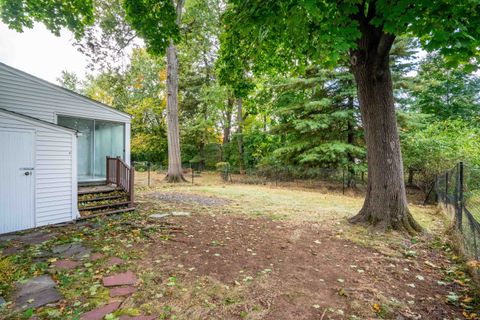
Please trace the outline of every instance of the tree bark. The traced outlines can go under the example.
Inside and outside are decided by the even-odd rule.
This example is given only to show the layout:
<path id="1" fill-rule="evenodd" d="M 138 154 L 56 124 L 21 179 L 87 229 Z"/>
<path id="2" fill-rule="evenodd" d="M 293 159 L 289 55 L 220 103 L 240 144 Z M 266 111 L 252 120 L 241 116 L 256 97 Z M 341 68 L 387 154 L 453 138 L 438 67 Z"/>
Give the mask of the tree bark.
<path id="1" fill-rule="evenodd" d="M 237 120 L 238 124 L 237 139 L 239 155 L 239 171 L 241 175 L 245 174 L 245 166 L 244 153 L 243 132 L 243 105 L 242 98 L 238 98 L 237 101 Z"/>
<path id="2" fill-rule="evenodd" d="M 168 169 L 166 179 L 169 182 L 182 182 L 187 180 L 183 176 L 181 157 L 179 128 L 178 111 L 178 65 L 177 48 L 171 39 L 169 46 L 167 49 L 167 129 L 168 151 Z M 177 24 L 180 24 L 181 14 L 183 7 L 184 0 L 180 0 L 175 4 L 174 0 L 172 1 L 177 11 Z"/>
<path id="3" fill-rule="evenodd" d="M 224 120 L 223 135 L 223 139 L 222 144 L 224 145 L 230 142 L 231 126 L 232 115 L 232 111 L 234 106 L 234 99 L 232 98 L 228 98 L 227 105 L 227 107 L 224 114 L 225 119 Z"/>
<path id="4" fill-rule="evenodd" d="M 350 53 L 352 69 L 356 82 L 361 114 L 365 130 L 365 136 L 367 148 L 368 174 L 366 197 L 362 208 L 358 214 L 349 220 L 354 223 L 366 223 L 382 231 L 392 229 L 411 234 L 421 231 L 421 228 L 413 218 L 408 208 L 405 188 L 402 159 L 393 96 L 393 87 L 389 63 L 389 53 L 395 38 L 394 36 L 383 32 L 381 27 L 375 27 L 364 21 L 360 21 L 360 28 L 362 35 L 357 44 L 357 48 Z"/>

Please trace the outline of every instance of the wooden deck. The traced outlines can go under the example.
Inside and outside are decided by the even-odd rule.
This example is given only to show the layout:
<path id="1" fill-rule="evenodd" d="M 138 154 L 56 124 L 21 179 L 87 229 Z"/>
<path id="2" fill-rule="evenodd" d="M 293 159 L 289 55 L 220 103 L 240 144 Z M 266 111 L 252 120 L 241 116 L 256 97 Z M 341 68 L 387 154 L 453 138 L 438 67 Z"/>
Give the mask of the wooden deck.
<path id="1" fill-rule="evenodd" d="M 122 159 L 118 158 L 106 157 L 106 181 L 104 184 L 78 187 L 78 209 L 82 219 L 97 216 L 123 212 L 133 211 L 135 209 L 134 198 L 134 168 L 127 165 Z"/>
<path id="2" fill-rule="evenodd" d="M 94 186 L 79 186 L 78 189 L 78 194 L 81 195 L 92 193 L 103 193 L 103 192 L 107 193 L 115 190 L 119 190 L 119 188 L 115 186 L 109 185 L 98 185 Z"/>

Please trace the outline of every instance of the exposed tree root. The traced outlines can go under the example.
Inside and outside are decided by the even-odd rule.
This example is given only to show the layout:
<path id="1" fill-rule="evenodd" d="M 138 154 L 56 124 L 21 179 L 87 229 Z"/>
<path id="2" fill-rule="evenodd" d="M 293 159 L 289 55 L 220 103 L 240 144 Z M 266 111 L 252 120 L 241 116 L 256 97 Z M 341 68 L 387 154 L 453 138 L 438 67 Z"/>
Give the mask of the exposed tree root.
<path id="1" fill-rule="evenodd" d="M 415 220 L 407 208 L 405 208 L 403 212 L 376 214 L 371 210 L 363 208 L 358 214 L 350 218 L 348 222 L 355 224 L 360 224 L 371 227 L 380 232 L 384 232 L 388 230 L 395 230 L 401 233 L 410 235 L 411 236 L 415 235 L 423 231 L 423 229 Z"/>
<path id="2" fill-rule="evenodd" d="M 188 182 L 183 175 L 184 174 L 176 175 L 171 175 L 167 174 L 164 180 L 169 183 L 179 183 Z"/>

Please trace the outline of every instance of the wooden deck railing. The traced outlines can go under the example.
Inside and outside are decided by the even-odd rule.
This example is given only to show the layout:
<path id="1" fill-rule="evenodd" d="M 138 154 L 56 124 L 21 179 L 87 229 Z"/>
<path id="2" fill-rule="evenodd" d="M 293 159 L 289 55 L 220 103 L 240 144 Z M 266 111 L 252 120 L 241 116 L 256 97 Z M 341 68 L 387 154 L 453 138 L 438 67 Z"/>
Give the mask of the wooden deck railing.
<path id="1" fill-rule="evenodd" d="M 106 178 L 107 184 L 113 184 L 122 189 L 128 194 L 129 207 L 134 207 L 134 175 L 135 171 L 134 168 L 129 166 L 119 157 L 115 158 L 106 156 Z"/>

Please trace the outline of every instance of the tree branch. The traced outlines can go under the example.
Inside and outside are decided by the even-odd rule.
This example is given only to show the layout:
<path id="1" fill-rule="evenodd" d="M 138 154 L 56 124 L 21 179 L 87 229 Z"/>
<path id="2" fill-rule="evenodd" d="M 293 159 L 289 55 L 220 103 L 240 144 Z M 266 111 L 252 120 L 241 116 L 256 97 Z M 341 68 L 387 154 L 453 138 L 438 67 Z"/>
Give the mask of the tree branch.
<path id="1" fill-rule="evenodd" d="M 370 2 L 369 5 L 368 12 L 366 18 L 367 22 L 369 22 L 375 17 L 376 13 L 376 1 L 372 1 L 374 2 Z"/>
<path id="2" fill-rule="evenodd" d="M 185 1 L 186 0 L 178 0 L 177 5 L 176 3 L 177 20 L 177 25 L 180 26 L 181 21 L 181 17 L 183 8 Z M 175 8 L 175 0 L 172 0 L 174 6 Z"/>
<path id="3" fill-rule="evenodd" d="M 377 56 L 381 58 L 383 58 L 388 55 L 390 51 L 395 39 L 395 35 L 392 34 L 382 33 L 377 48 Z"/>

